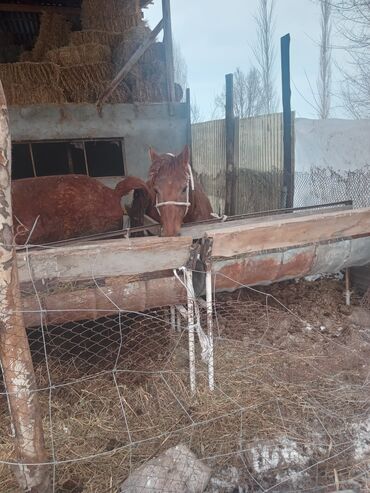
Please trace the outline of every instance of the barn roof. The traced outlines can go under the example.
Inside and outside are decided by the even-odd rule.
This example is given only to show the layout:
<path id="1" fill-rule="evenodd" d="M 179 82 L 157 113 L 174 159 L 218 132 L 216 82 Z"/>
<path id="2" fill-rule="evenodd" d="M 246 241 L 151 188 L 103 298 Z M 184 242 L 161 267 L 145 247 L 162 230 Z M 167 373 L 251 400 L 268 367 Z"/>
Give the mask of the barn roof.
<path id="1" fill-rule="evenodd" d="M 70 16 L 76 25 L 79 25 L 80 12 L 82 0 L 0 0 L 0 33 L 11 33 L 15 38 L 16 44 L 28 45 L 32 44 L 39 30 L 40 14 L 43 11 L 50 10 L 59 12 Z M 144 8 L 151 4 L 153 0 L 140 0 L 141 7 Z"/>

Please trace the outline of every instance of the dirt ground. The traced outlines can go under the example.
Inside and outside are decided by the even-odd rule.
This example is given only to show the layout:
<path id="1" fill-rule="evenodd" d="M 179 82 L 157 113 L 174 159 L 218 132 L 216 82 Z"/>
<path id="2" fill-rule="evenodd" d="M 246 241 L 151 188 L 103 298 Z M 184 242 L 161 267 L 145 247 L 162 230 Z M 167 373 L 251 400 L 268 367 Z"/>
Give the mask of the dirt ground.
<path id="1" fill-rule="evenodd" d="M 46 348 L 53 387 L 50 398 L 39 329 L 29 332 L 39 388 L 45 388 L 39 394 L 43 414 L 47 448 L 54 447 L 56 462 L 57 493 L 115 492 L 131 470 L 173 445 L 184 443 L 214 470 L 207 492 L 330 492 L 348 488 L 363 493 L 370 491 L 369 455 L 370 451 L 370 312 L 359 308 L 360 298 L 353 295 L 351 308 L 345 305 L 344 282 L 335 278 L 314 281 L 286 282 L 256 289 L 244 289 L 218 295 L 215 302 L 214 335 L 215 390 L 211 393 L 207 387 L 207 367 L 201 360 L 199 342 L 196 343 L 197 389 L 195 397 L 190 394 L 188 370 L 188 335 L 183 325 L 178 333 L 170 328 L 168 309 L 118 318 L 112 317 L 97 321 L 46 328 Z M 13 458 L 13 448 L 9 433 L 9 419 L 5 398 L 0 401 L 0 461 Z M 0 491 L 5 493 L 18 491 L 8 468 L 0 465 Z M 206 330 L 205 315 L 201 312 L 202 327 Z"/>

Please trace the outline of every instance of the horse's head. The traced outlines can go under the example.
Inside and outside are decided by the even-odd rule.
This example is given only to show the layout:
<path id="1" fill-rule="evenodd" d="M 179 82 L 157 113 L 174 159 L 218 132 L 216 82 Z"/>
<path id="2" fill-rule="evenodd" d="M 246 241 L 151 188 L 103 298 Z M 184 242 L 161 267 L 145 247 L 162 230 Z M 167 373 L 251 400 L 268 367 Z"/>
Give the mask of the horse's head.
<path id="1" fill-rule="evenodd" d="M 190 206 L 191 194 L 193 187 L 193 181 L 189 161 L 189 147 L 185 146 L 184 150 L 179 155 L 165 154 L 160 155 L 150 148 L 150 156 L 152 163 L 149 172 L 149 176 L 151 187 L 155 195 L 155 206 L 160 217 L 160 221 L 162 226 L 162 236 L 178 236 L 181 226 Z"/>

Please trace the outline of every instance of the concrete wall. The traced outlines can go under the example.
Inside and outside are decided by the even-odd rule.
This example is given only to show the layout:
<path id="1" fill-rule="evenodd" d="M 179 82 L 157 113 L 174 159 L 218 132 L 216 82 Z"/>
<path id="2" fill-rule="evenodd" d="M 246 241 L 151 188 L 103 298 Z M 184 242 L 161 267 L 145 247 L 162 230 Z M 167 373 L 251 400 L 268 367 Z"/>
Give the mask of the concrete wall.
<path id="1" fill-rule="evenodd" d="M 101 117 L 93 104 L 35 105 L 24 107 L 10 107 L 9 111 L 12 140 L 15 142 L 30 141 L 59 140 L 97 138 L 124 138 L 124 150 L 126 161 L 126 172 L 146 179 L 149 163 L 148 150 L 151 145 L 160 152 L 179 152 L 186 143 L 186 105 L 182 103 L 172 104 L 173 115 L 170 115 L 168 104 L 127 104 L 105 105 Z"/>

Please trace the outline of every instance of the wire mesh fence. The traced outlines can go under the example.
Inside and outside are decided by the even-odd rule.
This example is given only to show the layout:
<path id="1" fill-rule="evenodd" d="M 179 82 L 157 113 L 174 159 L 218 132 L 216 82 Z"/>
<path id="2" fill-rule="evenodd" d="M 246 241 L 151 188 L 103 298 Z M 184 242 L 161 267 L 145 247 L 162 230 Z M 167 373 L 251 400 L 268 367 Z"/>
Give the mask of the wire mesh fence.
<path id="1" fill-rule="evenodd" d="M 327 491 L 348 487 L 366 492 L 370 485 L 369 457 L 370 447 L 369 372 L 370 340 L 369 329 L 355 326 L 350 321 L 340 281 L 324 280 L 316 283 L 293 282 L 260 290 L 243 287 L 232 293 L 216 295 L 213 304 L 214 356 L 214 391 L 209 390 L 209 371 L 201 356 L 202 348 L 195 329 L 195 363 L 196 391 L 192 394 L 189 382 L 189 327 L 185 308 L 164 307 L 144 312 L 98 311 L 94 320 L 71 321 L 68 307 L 54 315 L 52 325 L 44 323 L 46 312 L 39 310 L 40 324 L 27 329 L 35 372 L 35 392 L 40 402 L 47 453 L 45 462 L 51 470 L 52 484 L 50 491 L 99 492 L 135 491 L 120 486 L 136 469 L 175 445 L 187 446 L 212 472 L 206 491 L 294 491 Z M 10 467 L 21 459 L 15 453 L 7 396 L 10 390 L 0 385 L 0 476 L 1 492 L 19 491 Z M 151 491 L 182 491 L 178 478 L 168 477 L 168 470 L 163 463 L 163 478 L 156 468 Z M 198 305 L 200 326 L 207 330 L 207 306 L 200 300 L 192 300 Z M 195 471 L 195 465 L 189 459 L 183 467 Z"/>
<path id="2" fill-rule="evenodd" d="M 325 168 L 319 167 L 315 167 L 311 168 L 310 172 L 295 172 L 295 179 L 294 206 L 297 207 L 336 202 L 347 200 L 352 200 L 354 207 L 370 207 L 370 166 L 366 166 L 360 169 L 352 171 L 337 171 L 330 167 Z"/>

